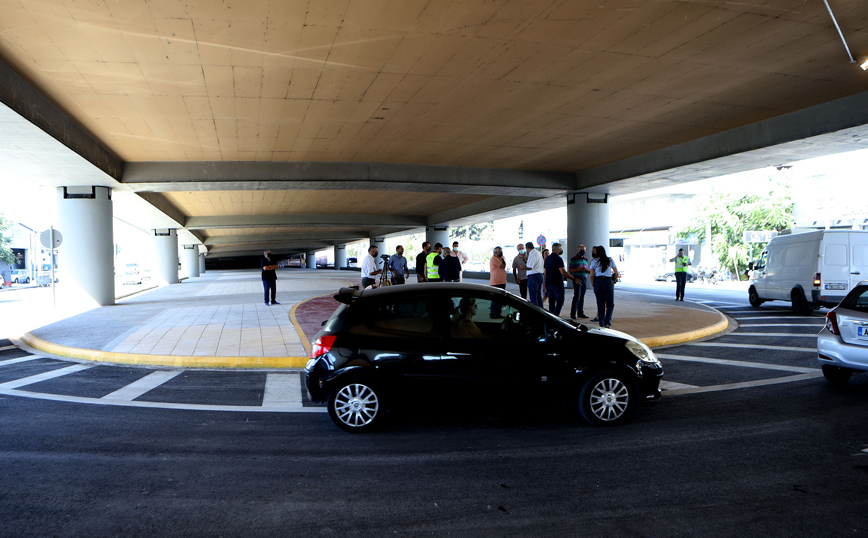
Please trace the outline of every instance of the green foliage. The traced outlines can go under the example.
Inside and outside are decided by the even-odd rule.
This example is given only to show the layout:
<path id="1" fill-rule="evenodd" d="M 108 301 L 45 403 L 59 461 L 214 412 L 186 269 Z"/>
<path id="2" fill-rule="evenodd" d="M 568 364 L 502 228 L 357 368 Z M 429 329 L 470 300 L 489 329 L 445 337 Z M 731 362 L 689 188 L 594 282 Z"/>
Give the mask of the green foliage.
<path id="1" fill-rule="evenodd" d="M 462 226 L 450 229 L 450 238 L 453 240 L 459 240 L 466 238 L 471 241 L 493 241 L 494 225 L 493 221 L 481 223 L 466 226 Z"/>
<path id="2" fill-rule="evenodd" d="M 721 268 L 733 270 L 741 279 L 749 261 L 765 248 L 766 243 L 744 243 L 744 231 L 781 231 L 793 226 L 793 205 L 787 186 L 770 180 L 767 193 L 746 195 L 733 193 L 713 192 L 698 201 L 695 220 L 688 226 L 678 231 L 678 237 L 683 238 L 694 233 L 702 243 L 706 242 L 706 224 L 711 223 L 712 245 L 713 251 L 719 262 Z"/>
<path id="3" fill-rule="evenodd" d="M 11 242 L 11 235 L 7 235 L 7 233 L 13 224 L 5 218 L 1 212 L 0 214 L 0 261 L 8 265 L 14 264 L 16 260 L 10 246 Z"/>

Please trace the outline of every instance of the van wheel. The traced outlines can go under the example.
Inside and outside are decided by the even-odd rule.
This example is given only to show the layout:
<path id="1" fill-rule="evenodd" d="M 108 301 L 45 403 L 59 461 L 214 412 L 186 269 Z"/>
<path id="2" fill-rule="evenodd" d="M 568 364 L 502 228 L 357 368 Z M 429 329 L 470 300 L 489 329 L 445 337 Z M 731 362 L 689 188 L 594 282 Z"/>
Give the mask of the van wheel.
<path id="1" fill-rule="evenodd" d="M 756 290 L 753 286 L 749 290 L 749 301 L 752 306 L 757 308 L 762 305 L 764 301 L 760 299 Z"/>
<path id="2" fill-rule="evenodd" d="M 807 315 L 813 312 L 812 304 L 808 303 L 803 293 L 800 289 L 794 289 L 791 294 L 792 304 L 792 309 L 794 313 L 802 315 Z"/>
<path id="3" fill-rule="evenodd" d="M 839 385 L 843 385 L 849 380 L 853 373 L 853 371 L 847 369 L 829 365 L 822 365 L 822 371 L 824 376 L 830 384 Z"/>

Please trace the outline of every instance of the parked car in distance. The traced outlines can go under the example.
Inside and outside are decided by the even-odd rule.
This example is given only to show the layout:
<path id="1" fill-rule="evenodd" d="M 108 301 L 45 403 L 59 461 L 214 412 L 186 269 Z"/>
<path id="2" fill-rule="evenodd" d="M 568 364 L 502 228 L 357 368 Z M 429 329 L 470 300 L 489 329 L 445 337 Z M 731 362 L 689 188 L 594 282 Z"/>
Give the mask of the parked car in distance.
<path id="1" fill-rule="evenodd" d="M 825 326 L 818 336 L 818 358 L 824 375 L 829 382 L 843 385 L 854 373 L 868 371 L 868 280 L 858 283 L 837 306 L 827 313 Z"/>
<path id="2" fill-rule="evenodd" d="M 675 276 L 675 272 L 671 271 L 670 272 L 666 272 L 659 275 L 654 279 L 657 281 L 675 282 L 676 278 Z M 692 270 L 688 270 L 687 275 L 687 282 L 691 283 L 695 281 L 697 277 L 697 273 Z"/>
<path id="3" fill-rule="evenodd" d="M 29 270 L 24 269 L 17 269 L 11 271 L 10 279 L 12 283 L 20 284 L 29 283 L 31 279 Z"/>
<path id="4" fill-rule="evenodd" d="M 382 421 L 385 407 L 438 409 L 438 405 L 458 402 L 468 408 L 494 406 L 496 411 L 517 403 L 567 404 L 591 424 L 612 425 L 629 420 L 639 402 L 659 398 L 663 368 L 653 352 L 643 343 L 627 334 L 564 320 L 504 290 L 478 284 L 434 283 L 423 286 L 393 286 L 367 290 L 343 287 L 335 298 L 341 303 L 314 339 L 305 369 L 306 386 L 312 402 L 326 402 L 330 416 L 337 426 L 349 432 L 362 432 L 376 427 Z"/>

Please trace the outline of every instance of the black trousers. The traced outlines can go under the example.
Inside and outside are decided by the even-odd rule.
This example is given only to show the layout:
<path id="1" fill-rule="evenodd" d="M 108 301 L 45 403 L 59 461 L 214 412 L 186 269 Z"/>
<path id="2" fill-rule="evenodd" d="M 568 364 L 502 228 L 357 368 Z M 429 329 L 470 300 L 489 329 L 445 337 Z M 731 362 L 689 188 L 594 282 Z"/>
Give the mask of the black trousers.
<path id="1" fill-rule="evenodd" d="M 264 296 L 264 300 L 265 304 L 269 304 L 269 289 L 272 303 L 276 301 L 276 280 L 269 281 L 263 280 Z"/>
<path id="2" fill-rule="evenodd" d="M 687 273 L 685 272 L 675 272 L 676 282 L 676 299 L 683 299 L 684 297 L 685 285 L 686 287 Z"/>
<path id="3" fill-rule="evenodd" d="M 519 287 L 520 295 L 523 299 L 527 299 L 528 289 L 528 280 L 524 279 L 519 281 L 518 285 Z"/>

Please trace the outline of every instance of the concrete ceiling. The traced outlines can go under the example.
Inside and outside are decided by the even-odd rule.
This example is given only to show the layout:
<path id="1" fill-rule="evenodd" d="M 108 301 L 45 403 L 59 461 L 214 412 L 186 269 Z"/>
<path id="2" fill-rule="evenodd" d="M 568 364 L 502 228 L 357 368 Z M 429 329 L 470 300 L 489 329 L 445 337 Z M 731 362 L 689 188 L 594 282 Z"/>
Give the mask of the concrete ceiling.
<path id="1" fill-rule="evenodd" d="M 77 160 L 61 150 L 46 152 L 44 134 L 0 137 L 0 157 L 21 175 L 44 184 L 107 184 L 160 214 L 161 222 L 140 224 L 164 228 L 166 219 L 193 232 L 216 254 L 228 236 L 239 238 L 231 247 L 256 251 L 270 240 L 292 249 L 317 246 L 442 223 L 457 224 L 557 205 L 567 191 L 625 192 L 752 166 L 866 146 L 868 75 L 850 61 L 822 0 L 778 0 L 750 3 L 648 0 L 522 2 L 518 1 L 198 1 L 0 0 L 0 99 L 10 108 L 0 114 L 14 132 L 28 130 L 7 113 L 12 109 L 85 160 Z M 849 46 L 860 62 L 868 58 L 868 1 L 829 0 Z"/>

